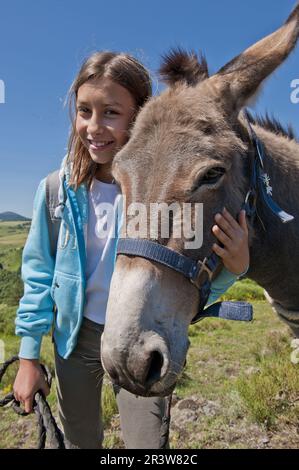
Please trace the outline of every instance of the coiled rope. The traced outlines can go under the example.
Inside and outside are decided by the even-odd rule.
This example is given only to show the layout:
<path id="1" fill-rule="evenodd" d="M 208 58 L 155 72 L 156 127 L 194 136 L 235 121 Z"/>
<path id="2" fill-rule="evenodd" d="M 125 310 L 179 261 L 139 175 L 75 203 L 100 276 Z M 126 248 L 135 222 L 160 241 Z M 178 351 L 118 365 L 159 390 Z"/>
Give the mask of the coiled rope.
<path id="1" fill-rule="evenodd" d="M 52 449 L 64 449 L 65 447 L 63 435 L 56 422 L 53 416 L 49 405 L 42 391 L 38 390 L 34 396 L 33 409 L 37 417 L 38 433 L 38 449 L 45 449 L 46 439 Z M 13 409 L 19 416 L 26 416 L 29 414 L 22 409 L 19 403 L 15 398 L 12 392 L 0 400 L 0 407 L 3 407 L 11 403 Z M 14 356 L 6 361 L 0 369 L 0 384 L 9 366 L 19 360 L 19 356 Z M 52 376 L 48 367 L 41 364 L 48 386 L 51 388 Z"/>
<path id="2" fill-rule="evenodd" d="M 38 449 L 45 449 L 46 439 L 48 441 L 52 449 L 65 449 L 64 437 L 53 416 L 49 405 L 42 391 L 38 390 L 34 396 L 33 409 L 37 417 L 38 433 Z M 169 433 L 170 419 L 171 401 L 172 395 L 167 397 L 167 402 L 165 414 L 162 422 L 160 440 L 160 448 L 165 449 L 169 448 Z M 11 403 L 11 405 L 16 414 L 22 416 L 26 416 L 30 413 L 25 412 L 20 405 L 20 402 L 16 400 L 12 392 L 7 394 L 4 398 L 0 400 L 0 407 L 4 407 Z M 9 366 L 19 360 L 19 356 L 14 356 L 6 361 L 0 369 L 0 384 Z M 44 373 L 47 384 L 51 389 L 52 376 L 48 367 L 40 364 Z"/>

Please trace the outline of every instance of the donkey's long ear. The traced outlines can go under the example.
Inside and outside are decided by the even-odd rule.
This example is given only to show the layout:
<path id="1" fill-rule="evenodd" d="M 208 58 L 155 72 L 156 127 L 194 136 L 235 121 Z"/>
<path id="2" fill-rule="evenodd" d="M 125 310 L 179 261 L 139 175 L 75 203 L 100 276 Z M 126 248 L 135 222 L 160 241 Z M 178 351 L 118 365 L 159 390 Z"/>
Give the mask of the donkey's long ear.
<path id="1" fill-rule="evenodd" d="M 210 79 L 221 90 L 223 90 L 225 96 L 230 100 L 230 104 L 236 111 L 243 107 L 250 98 L 254 95 L 264 79 L 268 77 L 288 56 L 295 46 L 299 36 L 299 2 L 286 22 L 280 29 L 256 43 L 219 70 L 219 72 Z"/>

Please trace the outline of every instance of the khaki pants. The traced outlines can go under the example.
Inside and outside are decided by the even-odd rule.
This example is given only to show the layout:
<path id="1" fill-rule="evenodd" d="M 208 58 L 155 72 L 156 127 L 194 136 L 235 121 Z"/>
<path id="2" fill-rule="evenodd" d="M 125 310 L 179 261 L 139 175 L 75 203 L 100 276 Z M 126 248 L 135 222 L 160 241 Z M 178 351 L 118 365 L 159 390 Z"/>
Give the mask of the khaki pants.
<path id="1" fill-rule="evenodd" d="M 63 359 L 57 352 L 54 346 L 59 416 L 65 436 L 66 448 L 102 449 L 103 433 L 103 428 L 101 404 L 101 393 L 103 374 L 103 370 L 100 359 L 100 350 L 101 336 L 104 327 L 84 318 L 78 337 L 77 345 L 68 359 Z M 119 409 L 122 435 L 127 449 L 155 449 L 160 448 L 161 430 L 162 422 L 166 409 L 166 399 L 155 397 L 148 398 L 138 397 L 121 388 L 114 388 Z"/>

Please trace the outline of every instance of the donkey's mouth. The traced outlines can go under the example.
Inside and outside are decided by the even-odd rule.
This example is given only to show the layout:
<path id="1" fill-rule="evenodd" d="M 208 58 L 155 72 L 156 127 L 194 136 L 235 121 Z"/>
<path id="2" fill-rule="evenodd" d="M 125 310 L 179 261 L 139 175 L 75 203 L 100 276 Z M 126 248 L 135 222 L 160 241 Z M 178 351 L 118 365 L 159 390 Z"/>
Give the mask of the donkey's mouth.
<path id="1" fill-rule="evenodd" d="M 113 384 L 122 388 L 135 395 L 146 397 L 163 397 L 171 395 L 176 385 L 176 381 L 170 386 L 165 387 L 162 383 L 158 385 L 159 384 L 154 384 L 153 387 L 148 388 L 131 381 L 126 380 L 124 381 L 118 381 L 118 383 L 113 382 Z"/>

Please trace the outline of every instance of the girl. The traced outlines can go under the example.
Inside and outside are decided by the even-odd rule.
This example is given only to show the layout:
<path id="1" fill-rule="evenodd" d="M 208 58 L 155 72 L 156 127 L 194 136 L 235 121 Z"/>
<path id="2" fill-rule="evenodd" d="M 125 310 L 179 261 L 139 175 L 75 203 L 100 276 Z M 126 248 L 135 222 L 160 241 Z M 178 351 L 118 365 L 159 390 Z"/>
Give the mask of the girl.
<path id="1" fill-rule="evenodd" d="M 55 208 L 55 218 L 62 218 L 56 252 L 52 254 L 47 215 L 45 178 L 40 184 L 35 198 L 32 224 L 23 254 L 22 274 L 25 285 L 24 294 L 20 302 L 16 320 L 16 334 L 22 337 L 19 355 L 21 364 L 14 384 L 14 398 L 23 403 L 26 411 L 31 413 L 35 391 L 41 389 L 46 396 L 49 392 L 39 362 L 42 336 L 48 333 L 53 325 L 53 334 L 59 415 L 63 428 L 67 447 L 88 448 L 102 448 L 103 426 L 101 415 L 101 391 L 103 372 L 100 359 L 100 347 L 111 276 L 113 271 L 117 239 L 109 233 L 105 238 L 99 237 L 99 229 L 108 221 L 98 212 L 99 204 L 110 202 L 116 207 L 120 196 L 120 188 L 115 184 L 111 175 L 111 167 L 114 155 L 128 140 L 130 127 L 139 109 L 151 95 L 151 82 L 148 72 L 137 60 L 127 54 L 108 52 L 99 52 L 92 55 L 83 65 L 71 88 L 70 99 L 76 106 L 68 154 L 60 170 L 59 206 Z M 120 413 L 122 433 L 127 448 L 159 448 L 161 424 L 165 411 L 165 399 L 137 397 L 120 388 L 115 392 Z M 225 291 L 248 266 L 249 260 L 246 218 L 242 211 L 238 224 L 228 212 L 217 215 L 214 234 L 223 243 L 224 247 L 215 244 L 214 249 L 223 259 L 225 267 L 213 285 L 210 300 L 214 300 Z M 135 416 L 133 427 L 127 416 Z"/>

